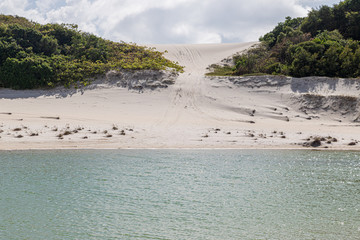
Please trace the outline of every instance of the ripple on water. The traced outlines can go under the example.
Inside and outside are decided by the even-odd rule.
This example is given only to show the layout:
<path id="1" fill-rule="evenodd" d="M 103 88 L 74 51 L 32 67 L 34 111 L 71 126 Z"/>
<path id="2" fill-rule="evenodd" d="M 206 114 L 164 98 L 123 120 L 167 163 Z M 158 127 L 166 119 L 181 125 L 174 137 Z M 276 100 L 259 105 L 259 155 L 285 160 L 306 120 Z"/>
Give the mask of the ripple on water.
<path id="1" fill-rule="evenodd" d="M 248 150 L 89 150 L 63 151 L 24 151 L 0 152 L 0 184 L 0 239 L 351 239 L 359 239 L 360 229 L 360 154 L 355 152 L 332 152 Z"/>

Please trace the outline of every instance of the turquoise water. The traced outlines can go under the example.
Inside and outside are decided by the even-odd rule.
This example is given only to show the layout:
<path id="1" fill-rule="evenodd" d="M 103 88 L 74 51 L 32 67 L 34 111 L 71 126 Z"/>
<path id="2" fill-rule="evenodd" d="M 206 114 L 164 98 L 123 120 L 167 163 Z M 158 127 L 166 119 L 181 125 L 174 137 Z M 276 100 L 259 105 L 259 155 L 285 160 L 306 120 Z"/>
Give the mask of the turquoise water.
<path id="1" fill-rule="evenodd" d="M 352 152 L 275 151 L 251 150 L 83 150 L 75 151 L 26 151 L 0 152 L 0 239 L 158 239 L 327 239 L 360 239 L 360 153 Z"/>

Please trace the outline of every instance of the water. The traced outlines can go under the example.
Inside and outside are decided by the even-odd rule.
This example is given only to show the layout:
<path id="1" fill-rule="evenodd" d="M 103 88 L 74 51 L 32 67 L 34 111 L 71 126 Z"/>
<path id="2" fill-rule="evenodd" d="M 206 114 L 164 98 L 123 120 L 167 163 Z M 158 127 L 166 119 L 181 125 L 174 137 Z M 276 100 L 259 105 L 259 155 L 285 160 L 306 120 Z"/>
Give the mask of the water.
<path id="1" fill-rule="evenodd" d="M 28 239 L 199 239 L 327 239 L 345 240 L 360 239 L 360 153 L 350 152 L 275 151 L 243 150 L 90 150 L 72 151 L 28 151 L 0 152 L 0 239 Z"/>

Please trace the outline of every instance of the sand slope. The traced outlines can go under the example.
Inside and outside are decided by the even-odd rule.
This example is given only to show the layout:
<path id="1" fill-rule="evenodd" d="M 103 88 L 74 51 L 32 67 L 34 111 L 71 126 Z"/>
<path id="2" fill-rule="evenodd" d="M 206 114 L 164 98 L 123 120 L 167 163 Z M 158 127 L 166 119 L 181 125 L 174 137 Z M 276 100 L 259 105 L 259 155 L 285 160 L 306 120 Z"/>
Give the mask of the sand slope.
<path id="1" fill-rule="evenodd" d="M 0 149 L 106 148 L 303 148 L 304 143 L 311 143 L 317 137 L 323 138 L 322 145 L 318 148 L 343 149 L 359 149 L 358 129 L 360 125 L 357 121 L 359 105 L 358 97 L 360 92 L 358 81 L 336 80 L 322 79 L 319 84 L 314 85 L 312 79 L 294 79 L 282 77 L 258 77 L 238 78 L 204 77 L 207 66 L 233 54 L 251 47 L 254 43 L 235 44 L 167 45 L 152 45 L 161 51 L 168 50 L 167 57 L 185 66 L 185 72 L 177 78 L 175 84 L 163 89 L 139 91 L 121 87 L 111 83 L 99 83 L 87 89 L 77 90 L 56 89 L 51 91 L 16 91 L 0 88 Z M 343 106 L 351 106 L 345 111 Z M 355 145 L 349 146 L 352 141 Z"/>

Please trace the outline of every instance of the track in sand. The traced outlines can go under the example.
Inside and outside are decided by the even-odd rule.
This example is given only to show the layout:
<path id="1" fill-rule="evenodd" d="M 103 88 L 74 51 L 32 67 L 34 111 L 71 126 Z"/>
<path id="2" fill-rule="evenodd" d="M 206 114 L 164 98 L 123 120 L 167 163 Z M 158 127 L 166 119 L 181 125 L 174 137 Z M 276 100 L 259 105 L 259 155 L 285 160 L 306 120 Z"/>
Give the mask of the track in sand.
<path id="1" fill-rule="evenodd" d="M 211 83 L 205 78 L 206 68 L 210 65 L 219 62 L 223 59 L 230 56 L 235 53 L 243 51 L 254 45 L 257 42 L 250 42 L 252 43 L 222 44 L 216 44 L 172 45 L 151 45 L 159 51 L 167 51 L 166 57 L 176 62 L 185 67 L 185 72 L 179 76 L 174 86 L 172 86 L 170 95 L 171 99 L 167 110 L 159 123 L 170 126 L 175 124 L 182 119 L 186 121 L 188 114 L 195 115 L 199 118 L 208 120 L 212 119 L 224 121 L 225 120 L 220 117 L 203 110 L 202 105 L 210 104 L 217 105 L 217 104 L 214 100 L 218 99 L 212 91 Z"/>

